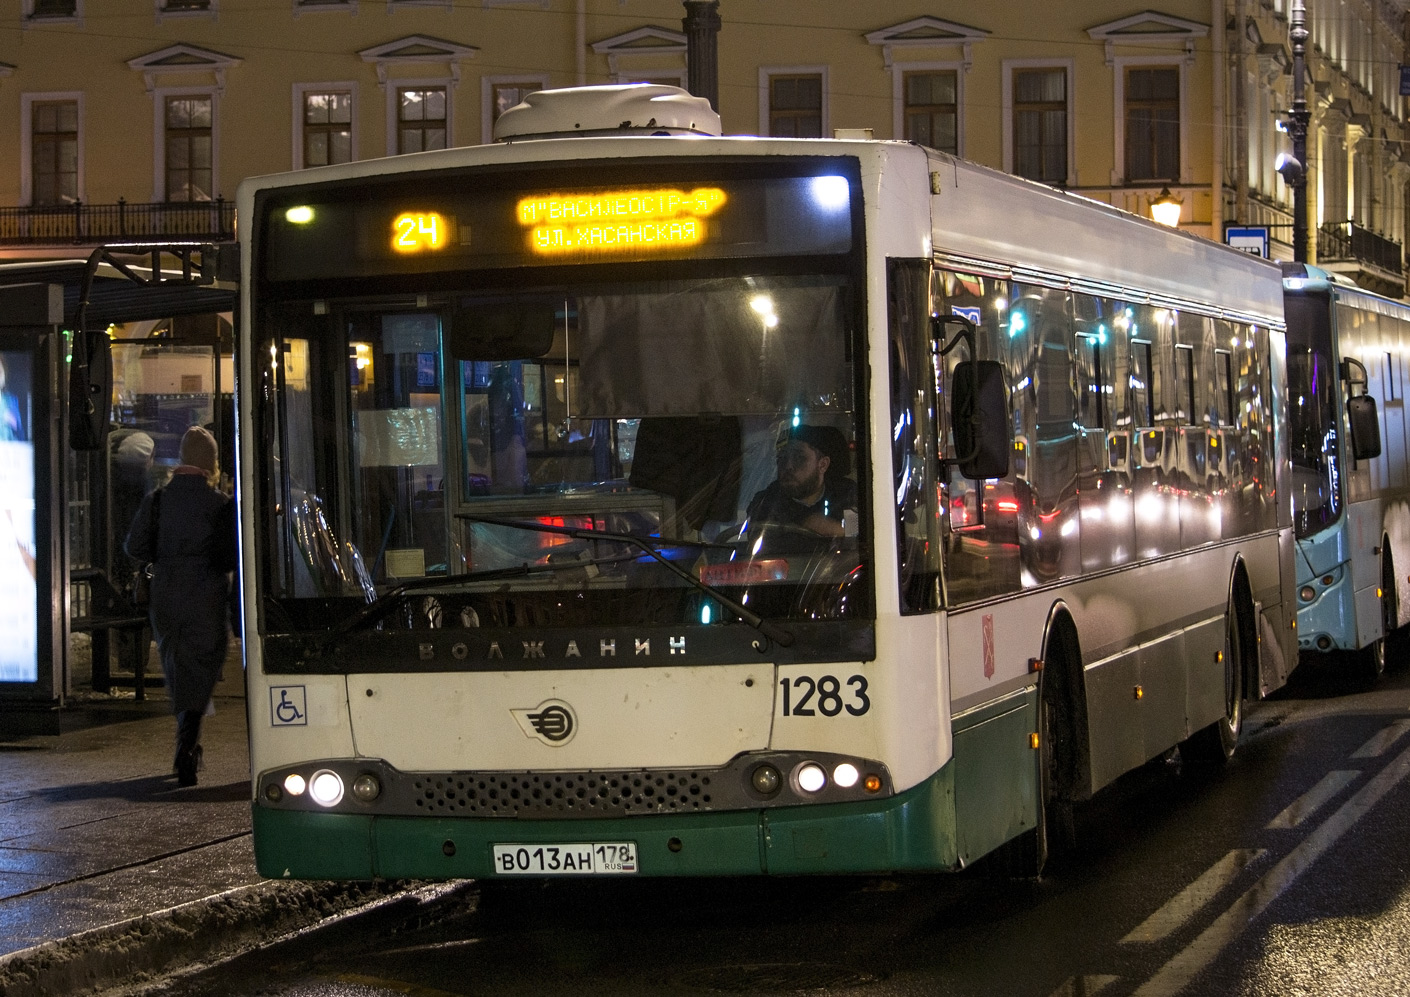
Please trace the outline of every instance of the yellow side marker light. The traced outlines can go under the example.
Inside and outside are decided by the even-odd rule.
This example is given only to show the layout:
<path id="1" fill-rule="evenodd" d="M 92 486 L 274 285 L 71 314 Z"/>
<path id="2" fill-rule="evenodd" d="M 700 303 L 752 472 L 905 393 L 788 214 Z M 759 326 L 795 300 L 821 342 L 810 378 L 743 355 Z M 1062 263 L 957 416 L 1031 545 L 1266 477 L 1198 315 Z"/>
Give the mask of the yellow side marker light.
<path id="1" fill-rule="evenodd" d="M 1040 746 L 1040 735 L 1036 732 L 1029 734 L 1029 745 L 1031 749 L 1038 749 Z"/>
<path id="2" fill-rule="evenodd" d="M 868 774 L 863 781 L 863 785 L 866 791 L 870 793 L 878 792 L 882 786 L 882 780 L 877 774 Z"/>
<path id="3" fill-rule="evenodd" d="M 1142 686 L 1136 685 L 1133 690 L 1134 699 L 1138 700 L 1142 699 L 1144 694 Z"/>

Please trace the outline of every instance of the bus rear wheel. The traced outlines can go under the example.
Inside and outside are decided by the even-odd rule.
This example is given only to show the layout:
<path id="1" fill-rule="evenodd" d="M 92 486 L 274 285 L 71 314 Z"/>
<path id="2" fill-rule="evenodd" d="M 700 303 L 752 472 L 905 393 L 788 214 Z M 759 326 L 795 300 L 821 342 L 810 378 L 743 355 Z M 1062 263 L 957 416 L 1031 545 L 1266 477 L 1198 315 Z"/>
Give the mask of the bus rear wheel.
<path id="1" fill-rule="evenodd" d="M 1203 765 L 1224 765 L 1231 759 L 1236 750 L 1242 727 L 1243 677 L 1243 655 L 1237 611 L 1232 609 L 1226 615 L 1226 631 L 1223 656 L 1224 672 L 1224 716 L 1193 734 L 1179 746 L 1182 761 Z"/>

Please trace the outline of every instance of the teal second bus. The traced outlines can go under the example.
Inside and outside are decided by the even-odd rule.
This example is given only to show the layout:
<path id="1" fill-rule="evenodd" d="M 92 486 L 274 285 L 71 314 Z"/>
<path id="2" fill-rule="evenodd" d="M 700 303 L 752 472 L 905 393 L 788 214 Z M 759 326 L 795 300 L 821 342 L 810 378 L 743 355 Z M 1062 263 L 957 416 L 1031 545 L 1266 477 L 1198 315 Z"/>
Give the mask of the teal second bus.
<path id="1" fill-rule="evenodd" d="M 1379 677 L 1390 660 L 1403 665 L 1405 627 L 1410 621 L 1410 478 L 1404 398 L 1410 337 L 1410 305 L 1364 290 L 1346 278 L 1315 267 L 1284 264 L 1285 306 L 1288 329 L 1289 399 L 1293 497 L 1297 543 L 1298 639 L 1303 656 L 1329 656 L 1368 679 Z"/>
<path id="2" fill-rule="evenodd" d="M 243 256 L 239 476 L 255 855 L 264 875 L 312 878 L 795 874 L 962 868 L 1003 847 L 1032 871 L 1070 806 L 1172 747 L 1219 762 L 1237 746 L 1245 701 L 1281 686 L 1293 661 L 1291 503 L 1287 503 L 1282 276 L 1277 266 L 1085 199 L 900 142 L 721 137 L 709 105 L 671 87 L 643 86 L 544 91 L 499 118 L 496 143 L 251 179 L 238 193 Z M 779 512 L 786 469 L 806 468 L 784 494 L 808 515 Z"/>

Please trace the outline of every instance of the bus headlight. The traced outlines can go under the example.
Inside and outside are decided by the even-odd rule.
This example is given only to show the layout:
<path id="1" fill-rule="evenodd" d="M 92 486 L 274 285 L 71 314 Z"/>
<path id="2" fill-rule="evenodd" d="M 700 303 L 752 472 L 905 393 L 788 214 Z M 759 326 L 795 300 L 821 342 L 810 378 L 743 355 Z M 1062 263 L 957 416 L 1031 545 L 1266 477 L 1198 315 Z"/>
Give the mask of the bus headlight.
<path id="1" fill-rule="evenodd" d="M 781 785 L 781 776 L 777 768 L 772 765 L 765 764 L 757 767 L 751 774 L 751 785 L 759 793 L 766 796 L 770 796 L 777 792 Z"/>
<path id="2" fill-rule="evenodd" d="M 341 801 L 344 795 L 344 784 L 342 779 L 335 771 L 324 769 L 314 773 L 309 782 L 309 794 L 313 801 L 323 807 L 332 807 Z"/>
<path id="3" fill-rule="evenodd" d="M 361 802 L 368 803 L 372 802 L 380 795 L 381 789 L 380 783 L 376 776 L 370 773 L 362 773 L 355 778 L 352 784 L 352 795 Z"/>
<path id="4" fill-rule="evenodd" d="M 815 762 L 805 762 L 794 772 L 794 781 L 799 790 L 810 794 L 820 792 L 826 785 L 827 777 L 824 769 Z"/>
<path id="5" fill-rule="evenodd" d="M 1310 602 L 1314 600 L 1316 596 L 1316 591 L 1311 585 L 1305 585 L 1299 589 L 1299 596 L 1303 602 Z"/>
<path id="6" fill-rule="evenodd" d="M 856 766 L 850 763 L 844 762 L 837 765 L 834 769 L 832 775 L 833 782 L 838 786 L 844 788 L 850 788 L 856 784 L 860 777 L 860 773 Z"/>
<path id="7" fill-rule="evenodd" d="M 284 790 L 292 796 L 300 796 L 307 790 L 307 783 L 303 776 L 297 773 L 290 773 L 284 780 Z"/>

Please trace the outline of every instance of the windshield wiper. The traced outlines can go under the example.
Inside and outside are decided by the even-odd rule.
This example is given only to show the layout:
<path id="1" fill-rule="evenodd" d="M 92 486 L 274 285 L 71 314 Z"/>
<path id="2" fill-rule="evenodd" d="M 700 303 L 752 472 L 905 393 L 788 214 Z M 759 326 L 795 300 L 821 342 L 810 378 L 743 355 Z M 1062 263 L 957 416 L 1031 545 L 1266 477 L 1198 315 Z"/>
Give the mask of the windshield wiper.
<path id="1" fill-rule="evenodd" d="M 559 572 L 630 561 L 637 558 L 637 554 L 622 554 L 609 557 L 539 564 L 524 564 L 512 567 L 484 570 L 457 575 L 433 576 L 411 579 L 394 586 L 331 629 L 311 638 L 313 653 L 324 653 L 345 636 L 378 622 L 408 592 L 420 589 L 453 588 L 460 585 L 535 574 Z"/>
<path id="2" fill-rule="evenodd" d="M 792 633 L 764 619 L 664 556 L 660 549 L 676 546 L 684 546 L 730 550 L 730 545 L 702 541 L 660 537 L 645 537 L 634 534 L 609 532 L 595 529 L 563 526 L 462 513 L 457 513 L 456 518 L 486 524 L 573 537 L 577 539 L 614 541 L 631 545 L 657 561 L 701 592 L 706 594 L 737 615 L 742 621 L 782 647 L 790 647 L 796 639 Z"/>

